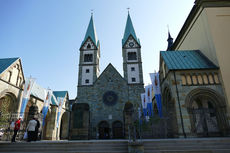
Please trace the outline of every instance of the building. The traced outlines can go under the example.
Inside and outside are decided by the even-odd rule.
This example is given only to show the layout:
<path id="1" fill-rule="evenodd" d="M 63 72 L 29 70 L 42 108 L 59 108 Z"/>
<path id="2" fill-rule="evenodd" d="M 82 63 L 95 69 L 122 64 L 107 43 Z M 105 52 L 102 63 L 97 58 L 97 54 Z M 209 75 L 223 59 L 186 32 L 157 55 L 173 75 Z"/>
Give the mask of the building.
<path id="1" fill-rule="evenodd" d="M 169 117 L 167 133 L 169 137 L 196 137 L 219 136 L 225 136 L 229 135 L 229 117 L 230 79 L 229 81 L 230 72 L 228 67 L 230 55 L 228 51 L 229 37 L 230 32 L 229 28 L 230 24 L 229 16 L 230 12 L 230 1 L 226 0 L 196 0 L 195 3 L 178 36 L 173 44 L 171 43 L 172 39 L 170 35 L 168 41 L 169 43 L 167 51 L 160 51 L 160 68 L 161 86 L 163 101 L 165 115 Z"/>
<path id="2" fill-rule="evenodd" d="M 34 117 L 38 118 L 41 124 L 39 131 L 42 133 L 42 139 L 55 140 L 64 139 L 68 139 L 69 129 L 69 117 L 70 113 L 69 108 L 69 99 L 67 91 L 53 91 L 51 101 L 46 119 L 45 125 L 42 127 L 42 111 L 47 90 L 42 87 L 35 82 L 31 90 L 31 94 L 25 110 L 24 117 L 17 140 L 22 139 L 24 133 L 27 125 L 30 119 Z M 24 86 L 25 79 L 24 77 L 23 70 L 20 58 L 5 58 L 0 60 L 0 128 L 2 133 L 1 140 L 11 140 L 11 136 L 13 135 L 13 131 L 10 127 L 10 123 L 18 118 L 20 110 L 21 105 Z M 57 124 L 56 119 L 57 121 L 58 107 L 59 103 L 57 100 L 58 96 L 64 99 L 64 103 L 60 112 L 60 117 L 59 128 L 57 128 Z"/>
<path id="3" fill-rule="evenodd" d="M 1 132 L 3 132 L 1 136 L 1 140 L 10 140 L 10 136 L 12 133 L 11 134 L 9 130 L 7 130 L 9 125 L 8 119 L 10 118 L 12 112 L 13 113 L 18 112 L 18 108 L 19 108 L 22 97 L 23 90 L 24 76 L 22 67 L 21 60 L 20 58 L 3 58 L 5 59 L 0 59 L 0 128 Z"/>
<path id="4" fill-rule="evenodd" d="M 102 139 L 117 138 L 123 138 L 128 136 L 128 131 L 129 125 L 131 125 L 134 119 L 134 114 L 141 105 L 140 93 L 144 93 L 141 53 L 141 45 L 139 40 L 136 35 L 129 13 L 128 15 L 124 35 L 122 41 L 123 69 L 124 73 L 124 77 L 122 77 L 112 64 L 109 64 L 101 74 L 99 66 L 100 58 L 100 44 L 98 39 L 93 21 L 93 15 L 91 17 L 85 37 L 80 47 L 80 57 L 78 78 L 77 97 L 75 101 L 72 105 L 72 110 L 70 132 L 70 139 L 93 139 L 98 138 Z"/>

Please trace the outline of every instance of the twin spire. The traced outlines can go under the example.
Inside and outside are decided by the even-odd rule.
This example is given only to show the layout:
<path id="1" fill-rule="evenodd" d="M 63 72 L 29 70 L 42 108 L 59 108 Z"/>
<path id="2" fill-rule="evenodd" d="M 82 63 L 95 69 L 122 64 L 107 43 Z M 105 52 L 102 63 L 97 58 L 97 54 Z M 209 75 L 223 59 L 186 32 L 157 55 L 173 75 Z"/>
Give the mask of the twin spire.
<path id="1" fill-rule="evenodd" d="M 89 23 L 85 36 L 84 40 L 82 42 L 81 46 L 84 45 L 84 44 L 87 40 L 89 38 L 92 40 L 96 47 L 97 46 L 98 48 L 99 42 L 99 41 L 97 37 L 96 30 L 93 20 L 93 14 L 91 14 L 90 22 Z"/>
<path id="2" fill-rule="evenodd" d="M 124 45 L 128 39 L 130 35 L 135 39 L 138 44 L 140 44 L 140 42 L 136 35 L 134 28 L 132 23 L 131 18 L 128 12 L 128 17 L 127 18 L 125 30 L 124 35 L 122 41 L 122 46 L 124 46 Z"/>
<path id="3" fill-rule="evenodd" d="M 93 14 L 91 14 L 91 16 L 89 24 L 83 41 L 82 42 L 81 46 L 84 45 L 84 44 L 87 40 L 89 38 L 92 40 L 96 47 L 97 46 L 98 48 L 99 42 L 99 41 L 97 37 L 96 30 L 93 20 Z M 128 14 L 124 35 L 122 41 L 122 46 L 124 46 L 124 45 L 130 36 L 130 35 L 135 39 L 138 44 L 140 44 L 140 40 L 137 37 L 131 20 L 129 13 Z"/>

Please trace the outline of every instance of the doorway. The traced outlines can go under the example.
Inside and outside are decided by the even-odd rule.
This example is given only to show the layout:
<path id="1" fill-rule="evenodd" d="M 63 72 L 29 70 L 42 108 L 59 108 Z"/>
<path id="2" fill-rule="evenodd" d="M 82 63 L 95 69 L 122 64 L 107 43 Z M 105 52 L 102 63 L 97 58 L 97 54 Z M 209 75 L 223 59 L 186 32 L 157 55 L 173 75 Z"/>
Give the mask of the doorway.
<path id="1" fill-rule="evenodd" d="M 101 121 L 99 124 L 99 139 L 109 139 L 110 137 L 110 131 L 109 124 L 105 121 Z"/>

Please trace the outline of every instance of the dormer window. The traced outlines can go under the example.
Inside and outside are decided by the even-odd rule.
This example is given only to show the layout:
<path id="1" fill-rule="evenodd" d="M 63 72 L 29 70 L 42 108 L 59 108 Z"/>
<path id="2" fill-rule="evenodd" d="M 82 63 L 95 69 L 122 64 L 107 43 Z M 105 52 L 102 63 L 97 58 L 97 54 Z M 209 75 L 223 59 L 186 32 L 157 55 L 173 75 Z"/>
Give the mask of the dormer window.
<path id="1" fill-rule="evenodd" d="M 84 57 L 84 62 L 92 62 L 93 60 L 93 54 L 85 54 Z"/>
<path id="2" fill-rule="evenodd" d="M 137 57 L 136 52 L 128 52 L 128 60 L 137 60 Z"/>

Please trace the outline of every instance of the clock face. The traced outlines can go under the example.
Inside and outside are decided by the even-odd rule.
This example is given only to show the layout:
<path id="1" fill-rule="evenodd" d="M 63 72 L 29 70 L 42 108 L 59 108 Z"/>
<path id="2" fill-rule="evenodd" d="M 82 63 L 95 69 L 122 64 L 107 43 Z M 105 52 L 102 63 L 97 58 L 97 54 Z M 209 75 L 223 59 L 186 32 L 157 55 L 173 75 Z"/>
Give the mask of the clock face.
<path id="1" fill-rule="evenodd" d="M 109 105 L 107 106 L 112 106 L 116 104 L 118 99 L 118 97 L 116 93 L 112 91 L 108 91 L 104 93 L 103 96 L 103 100 L 104 104 Z"/>
<path id="2" fill-rule="evenodd" d="M 133 47 L 134 45 L 133 41 L 132 43 L 131 41 L 129 44 L 130 47 Z"/>

